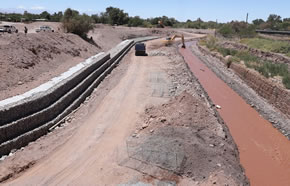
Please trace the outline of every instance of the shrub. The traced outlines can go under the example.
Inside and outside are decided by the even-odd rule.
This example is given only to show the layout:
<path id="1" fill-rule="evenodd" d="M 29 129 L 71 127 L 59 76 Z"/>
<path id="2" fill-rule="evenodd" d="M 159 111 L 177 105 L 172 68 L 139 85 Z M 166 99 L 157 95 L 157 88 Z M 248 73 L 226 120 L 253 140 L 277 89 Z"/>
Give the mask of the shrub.
<path id="1" fill-rule="evenodd" d="M 90 30 L 94 28 L 94 26 L 92 18 L 86 14 L 80 15 L 78 11 L 73 10 L 69 8 L 65 11 L 64 16 L 62 20 L 62 23 L 64 28 L 67 32 L 76 34 L 85 39 L 87 39 L 87 34 Z"/>
<path id="2" fill-rule="evenodd" d="M 222 36 L 227 37 L 232 37 L 234 35 L 234 31 L 231 25 L 230 24 L 226 24 L 222 26 L 218 31 Z"/>
<path id="3" fill-rule="evenodd" d="M 218 33 L 225 37 L 230 37 L 237 36 L 243 38 L 248 37 L 252 37 L 256 36 L 256 31 L 254 30 L 257 28 L 253 25 L 248 25 L 248 24 L 244 22 L 240 22 L 234 21 L 233 22 L 225 24 L 219 29 L 218 28 Z"/>
<path id="4" fill-rule="evenodd" d="M 238 51 L 233 49 L 224 48 L 220 47 L 217 48 L 217 49 L 219 53 L 221 53 L 224 57 L 229 55 L 234 56 L 236 55 Z"/>
<path id="5" fill-rule="evenodd" d="M 284 86 L 288 89 L 290 89 L 290 74 L 287 75 L 283 77 L 283 82 Z"/>

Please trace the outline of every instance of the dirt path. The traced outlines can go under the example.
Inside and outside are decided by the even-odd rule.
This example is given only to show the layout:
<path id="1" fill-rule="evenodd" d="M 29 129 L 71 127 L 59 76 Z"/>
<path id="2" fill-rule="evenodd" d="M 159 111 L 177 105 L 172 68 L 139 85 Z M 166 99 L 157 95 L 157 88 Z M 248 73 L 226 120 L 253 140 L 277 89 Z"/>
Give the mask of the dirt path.
<path id="1" fill-rule="evenodd" d="M 151 97 L 150 84 L 147 78 L 151 75 L 148 73 L 156 71 L 155 69 L 160 69 L 160 65 L 166 63 L 166 57 L 136 57 L 131 53 L 132 62 L 126 74 L 119 83 L 105 98 L 97 108 L 69 141 L 41 163 L 31 169 L 18 179 L 7 184 L 10 185 L 64 185 L 68 184 L 83 185 L 88 185 L 105 183 L 113 185 L 127 179 L 135 174 L 129 169 L 118 170 L 118 166 L 115 162 L 118 155 L 116 151 L 117 147 L 124 145 L 125 138 L 135 130 L 135 125 L 138 113 L 144 110 L 145 104 L 150 103 L 160 103 L 167 100 L 167 98 Z M 160 64 L 159 61 L 164 61 L 164 63 Z M 109 174 L 112 176 L 107 176 Z"/>
<path id="2" fill-rule="evenodd" d="M 249 178 L 252 185 L 277 185 L 286 186 L 290 185 L 290 163 L 290 144 L 288 140 L 272 126 L 269 122 L 264 119 L 236 93 L 220 79 L 195 56 L 191 53 L 190 49 L 180 50 L 180 51 L 194 74 L 199 80 L 215 104 L 222 106 L 219 112 L 229 127 L 234 139 L 238 146 L 240 152 L 241 162 L 245 169 L 247 177 Z"/>

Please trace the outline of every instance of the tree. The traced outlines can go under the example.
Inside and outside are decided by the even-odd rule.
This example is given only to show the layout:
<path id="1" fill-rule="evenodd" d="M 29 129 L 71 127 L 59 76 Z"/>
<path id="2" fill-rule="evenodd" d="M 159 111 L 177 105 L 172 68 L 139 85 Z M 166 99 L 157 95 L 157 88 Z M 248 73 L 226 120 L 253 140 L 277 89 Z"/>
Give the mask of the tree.
<path id="1" fill-rule="evenodd" d="M 266 22 L 262 19 L 255 19 L 254 21 L 253 19 L 253 24 L 257 26 L 259 26 L 263 23 Z"/>
<path id="2" fill-rule="evenodd" d="M 109 23 L 112 25 L 120 25 L 127 24 L 129 20 L 129 17 L 127 13 L 126 13 L 122 10 L 118 8 L 110 7 L 108 7 L 105 14 L 107 15 L 109 19 Z"/>
<path id="3" fill-rule="evenodd" d="M 51 16 L 47 11 L 45 11 L 41 13 L 40 16 L 42 18 L 48 20 L 50 20 Z"/>
<path id="4" fill-rule="evenodd" d="M 144 22 L 145 21 L 138 16 L 134 16 L 136 17 L 132 17 L 129 19 L 128 26 L 132 27 L 131 26 L 135 27 L 139 26 L 143 26 Z"/>
<path id="5" fill-rule="evenodd" d="M 63 16 L 63 12 L 61 11 L 60 10 L 57 14 L 56 12 L 52 15 L 51 16 L 50 20 L 54 22 L 60 22 Z"/>
<path id="6" fill-rule="evenodd" d="M 87 34 L 90 30 L 94 28 L 94 26 L 93 21 L 91 17 L 85 14 L 80 15 L 78 11 L 68 8 L 65 12 L 62 20 L 63 26 L 67 32 L 76 34 L 85 39 L 87 39 Z"/>
<path id="7" fill-rule="evenodd" d="M 270 26 L 270 30 L 271 29 L 277 30 L 279 26 L 279 23 L 282 23 L 281 16 L 275 14 L 271 14 L 271 16 L 270 14 L 267 20 L 267 22 Z"/>

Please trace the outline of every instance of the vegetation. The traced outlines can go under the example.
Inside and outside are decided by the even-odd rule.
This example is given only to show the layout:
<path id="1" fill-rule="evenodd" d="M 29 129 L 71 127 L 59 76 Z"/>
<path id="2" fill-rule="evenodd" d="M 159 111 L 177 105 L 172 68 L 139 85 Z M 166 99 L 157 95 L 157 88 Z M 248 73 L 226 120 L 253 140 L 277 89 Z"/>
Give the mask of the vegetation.
<path id="1" fill-rule="evenodd" d="M 250 25 L 245 22 L 231 21 L 233 22 L 222 25 L 218 30 L 218 33 L 225 37 L 234 37 L 247 38 L 256 36 L 256 28 L 254 25 Z"/>
<path id="2" fill-rule="evenodd" d="M 64 28 L 67 32 L 76 34 L 82 37 L 82 38 L 87 39 L 87 34 L 90 30 L 94 28 L 94 26 L 93 21 L 91 17 L 85 14 L 80 15 L 78 11 L 74 10 L 73 10 L 69 8 L 65 12 L 62 20 L 63 26 Z"/>
<path id="3" fill-rule="evenodd" d="M 200 44 L 208 47 L 211 51 L 215 51 L 220 53 L 221 54 L 225 57 L 231 54 L 232 58 L 233 59 L 229 62 L 237 62 L 244 61 L 246 66 L 250 68 L 254 69 L 267 78 L 276 76 L 280 76 L 282 77 L 284 86 L 288 89 L 290 89 L 290 71 L 289 73 L 287 64 L 277 64 L 271 61 L 265 61 L 260 58 L 256 56 L 251 54 L 249 51 L 245 50 L 240 50 L 240 51 L 233 49 L 225 48 L 218 45 L 217 39 L 212 36 L 208 37 L 208 38 L 201 41 Z"/>
<path id="4" fill-rule="evenodd" d="M 242 39 L 241 42 L 247 45 L 252 48 L 260 49 L 260 50 L 284 54 L 290 57 L 290 42 L 288 41 L 280 41 L 271 39 L 259 38 L 249 38 L 245 39 Z"/>
<path id="5" fill-rule="evenodd" d="M 118 8 L 112 7 L 108 7 L 105 11 L 98 14 L 94 14 L 90 16 L 94 21 L 94 23 L 99 23 L 115 25 L 122 25 L 144 27 L 158 27 L 158 21 L 162 21 L 163 25 L 168 27 L 181 28 L 208 29 L 218 29 L 219 33 L 225 37 L 232 37 L 236 36 L 244 38 L 245 37 L 253 37 L 255 34 L 255 29 L 287 30 L 290 31 L 290 18 L 286 18 L 282 19 L 281 16 L 274 14 L 269 15 L 268 19 L 265 21 L 262 19 L 258 19 L 254 20 L 252 24 L 243 22 L 235 21 L 228 23 L 217 23 L 217 21 L 203 21 L 200 17 L 195 20 L 188 20 L 185 22 L 180 22 L 174 18 L 170 18 L 166 16 L 150 18 L 146 19 L 136 16 L 130 18 L 129 14 Z M 26 11 L 22 14 L 10 13 L 0 13 L 0 21 L 9 21 L 18 22 L 25 21 L 29 22 L 34 21 L 38 19 L 44 19 L 48 21 L 60 22 L 63 17 L 63 12 L 59 12 L 51 14 L 49 12 L 45 11 L 39 14 L 32 14 Z"/>

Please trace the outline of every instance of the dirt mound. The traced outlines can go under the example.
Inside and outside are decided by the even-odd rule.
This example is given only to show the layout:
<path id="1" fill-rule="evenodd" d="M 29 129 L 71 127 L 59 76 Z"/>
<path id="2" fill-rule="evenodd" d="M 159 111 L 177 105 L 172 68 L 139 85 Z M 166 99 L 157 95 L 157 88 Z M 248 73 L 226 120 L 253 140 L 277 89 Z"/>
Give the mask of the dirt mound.
<path id="1" fill-rule="evenodd" d="M 207 108 L 200 100 L 183 91 L 182 94 L 170 100 L 169 102 L 158 107 L 151 107 L 146 109 L 143 119 L 140 123 L 140 127 L 127 142 L 129 156 L 140 161 L 155 165 L 164 169 L 172 171 L 178 174 L 186 176 L 196 181 L 204 181 L 208 180 L 213 172 L 224 172 L 228 177 L 229 185 L 232 185 L 230 180 L 235 180 L 236 184 L 246 183 L 246 179 L 239 164 L 238 153 L 231 139 L 230 140 L 223 130 L 222 125 L 218 124 L 216 117 Z"/>
<path id="2" fill-rule="evenodd" d="M 20 33 L 18 34 L 12 34 L 2 35 L 0 38 L 0 79 L 5 81 L 0 81 L 0 100 L 8 97 L 11 93 L 11 91 L 7 94 L 2 92 L 7 89 L 24 84 L 28 86 L 27 82 L 35 81 L 41 76 L 45 76 L 47 72 L 50 78 L 58 75 L 77 63 L 99 52 L 99 49 L 83 40 L 78 36 L 72 34 L 56 33 L 49 33 L 29 34 L 27 35 Z M 48 80 L 46 77 L 44 82 Z"/>

